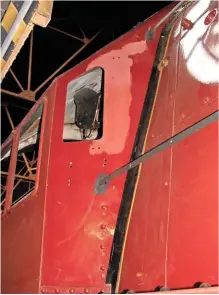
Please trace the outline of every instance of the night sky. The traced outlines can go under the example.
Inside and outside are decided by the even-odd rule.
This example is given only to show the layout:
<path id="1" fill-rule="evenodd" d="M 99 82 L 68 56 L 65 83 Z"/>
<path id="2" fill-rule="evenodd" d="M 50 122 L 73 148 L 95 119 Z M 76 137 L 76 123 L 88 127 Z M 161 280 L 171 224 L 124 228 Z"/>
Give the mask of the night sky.
<path id="1" fill-rule="evenodd" d="M 91 37 L 101 30 L 100 35 L 83 51 L 65 67 L 59 75 L 69 69 L 112 41 L 128 31 L 136 25 L 173 1 L 120 1 L 107 2 L 101 1 L 54 1 L 52 19 L 49 25 L 75 35 L 79 37 L 83 37 L 80 30 L 80 26 L 88 38 Z M 35 25 L 34 32 L 33 61 L 32 70 L 32 81 L 31 89 L 34 90 L 45 79 L 60 65 L 78 49 L 82 44 L 81 42 L 64 35 L 49 28 L 42 28 Z M 24 88 L 26 88 L 29 50 L 29 44 L 30 40 L 28 39 L 18 55 L 12 67 Z M 2 105 L 6 102 L 11 103 L 8 107 L 15 125 L 19 124 L 32 104 L 16 98 L 12 98 L 2 94 Z M 5 110 L 2 107 L 1 114 L 2 125 L 1 142 L 5 140 L 11 131 L 10 125 L 6 116 Z M 8 73 L 2 83 L 2 88 L 10 90 L 18 93 L 20 90 L 10 73 Z M 49 82 L 39 94 L 37 98 L 44 92 L 51 82 Z"/>

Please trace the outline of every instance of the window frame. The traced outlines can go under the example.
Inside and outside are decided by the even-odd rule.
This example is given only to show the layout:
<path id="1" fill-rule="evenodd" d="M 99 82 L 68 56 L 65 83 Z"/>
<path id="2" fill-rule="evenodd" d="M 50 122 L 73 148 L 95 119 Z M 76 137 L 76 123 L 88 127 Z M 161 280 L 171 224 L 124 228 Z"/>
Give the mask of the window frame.
<path id="1" fill-rule="evenodd" d="M 42 154 L 42 146 L 43 142 L 42 138 L 44 138 L 45 127 L 48 105 L 48 100 L 47 96 L 42 96 L 30 110 L 18 126 L 13 130 L 11 134 L 2 145 L 2 150 L 6 149 L 10 144 L 11 146 L 10 160 L 9 164 L 8 173 L 6 184 L 6 192 L 3 211 L 1 212 L 3 217 L 10 212 L 12 205 L 13 194 L 17 162 L 19 142 L 23 128 L 42 104 L 43 105 L 42 116 L 42 120 L 41 131 L 39 137 L 39 149 L 36 174 L 35 185 L 33 189 L 17 202 L 12 206 L 14 207 L 31 194 L 36 195 L 39 185 L 39 173 L 41 164 Z"/>
<path id="2" fill-rule="evenodd" d="M 103 131 L 104 111 L 104 100 L 105 94 L 105 71 L 103 67 L 101 66 L 96 66 L 88 70 L 67 82 L 66 86 L 65 84 L 66 89 L 66 93 L 64 103 L 65 103 L 64 108 L 63 122 L 62 127 L 63 125 L 62 132 L 62 142 L 65 144 L 69 144 L 83 142 L 90 142 L 100 140 L 103 136 Z M 101 89 L 100 87 L 102 98 L 102 129 L 101 136 L 95 139 L 87 140 L 65 140 L 63 137 L 65 122 L 66 105 L 67 101 L 67 90 L 68 86 L 71 82 L 75 81 L 92 72 L 96 70 L 99 69 L 102 71 L 101 80 Z"/>

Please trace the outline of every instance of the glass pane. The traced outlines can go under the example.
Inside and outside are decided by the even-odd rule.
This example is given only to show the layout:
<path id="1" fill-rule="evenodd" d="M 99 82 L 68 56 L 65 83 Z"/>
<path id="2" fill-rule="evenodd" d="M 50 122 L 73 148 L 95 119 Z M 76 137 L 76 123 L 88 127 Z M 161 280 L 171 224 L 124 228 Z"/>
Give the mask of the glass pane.
<path id="1" fill-rule="evenodd" d="M 40 105 L 36 112 L 32 115 L 29 121 L 23 126 L 20 137 L 19 141 L 17 159 L 16 170 L 16 174 L 15 178 L 13 195 L 12 204 L 16 203 L 28 194 L 34 189 L 35 185 L 36 175 L 37 163 L 39 148 L 39 142 L 41 127 L 43 109 L 43 105 Z"/>
<path id="2" fill-rule="evenodd" d="M 103 122 L 102 123 L 103 115 L 103 72 L 102 68 L 97 68 L 70 82 L 67 87 L 66 105 L 64 121 L 63 136 L 63 140 L 66 141 L 93 140 L 98 139 L 102 136 Z"/>

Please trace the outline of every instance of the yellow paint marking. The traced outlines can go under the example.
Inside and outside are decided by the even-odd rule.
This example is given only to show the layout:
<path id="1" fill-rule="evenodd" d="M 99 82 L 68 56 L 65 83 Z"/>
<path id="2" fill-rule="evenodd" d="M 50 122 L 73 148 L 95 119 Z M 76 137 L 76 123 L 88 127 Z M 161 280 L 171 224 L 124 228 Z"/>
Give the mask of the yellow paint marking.
<path id="1" fill-rule="evenodd" d="M 9 5 L 7 10 L 5 14 L 1 24 L 7 33 L 9 31 L 11 27 L 15 20 L 18 13 L 17 9 L 16 8 L 13 4 L 12 1 Z"/>
<path id="2" fill-rule="evenodd" d="M 4 67 L 6 63 L 4 59 L 1 59 L 1 72 Z"/>
<path id="3" fill-rule="evenodd" d="M 16 44 L 17 44 L 20 38 L 24 32 L 26 28 L 26 26 L 27 26 L 23 20 L 22 20 L 13 38 L 13 42 Z"/>

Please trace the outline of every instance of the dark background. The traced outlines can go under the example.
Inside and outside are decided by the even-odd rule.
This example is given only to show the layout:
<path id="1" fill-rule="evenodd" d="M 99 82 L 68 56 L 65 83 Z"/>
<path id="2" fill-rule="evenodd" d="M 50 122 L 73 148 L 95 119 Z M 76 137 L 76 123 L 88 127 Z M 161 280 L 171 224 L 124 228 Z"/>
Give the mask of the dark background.
<path id="1" fill-rule="evenodd" d="M 111 2 L 107 1 L 54 1 L 52 19 L 49 24 L 52 26 L 79 37 L 83 37 L 80 28 L 81 27 L 88 38 L 91 37 L 101 30 L 100 35 L 90 44 L 57 75 L 59 75 L 69 69 L 112 41 L 128 31 L 134 26 L 143 21 L 150 16 L 173 1 L 115 1 Z M 48 27 L 46 28 L 35 26 L 34 31 L 33 53 L 32 76 L 31 90 L 36 89 L 50 74 L 83 45 L 81 42 L 55 31 Z M 29 38 L 24 45 L 13 64 L 12 69 L 25 89 L 27 84 L 27 75 L 29 52 Z M 20 99 L 7 96 L 2 94 L 3 105 L 6 101 L 15 126 L 21 121 L 33 103 L 28 103 Z M 4 109 L 1 106 L 1 119 L 2 123 L 1 134 L 1 142 L 3 142 L 11 132 L 11 128 Z M 10 73 L 8 73 L 2 83 L 2 88 L 19 93 L 20 90 Z M 36 99 L 42 94 L 52 81 L 50 81 L 39 94 Z"/>

